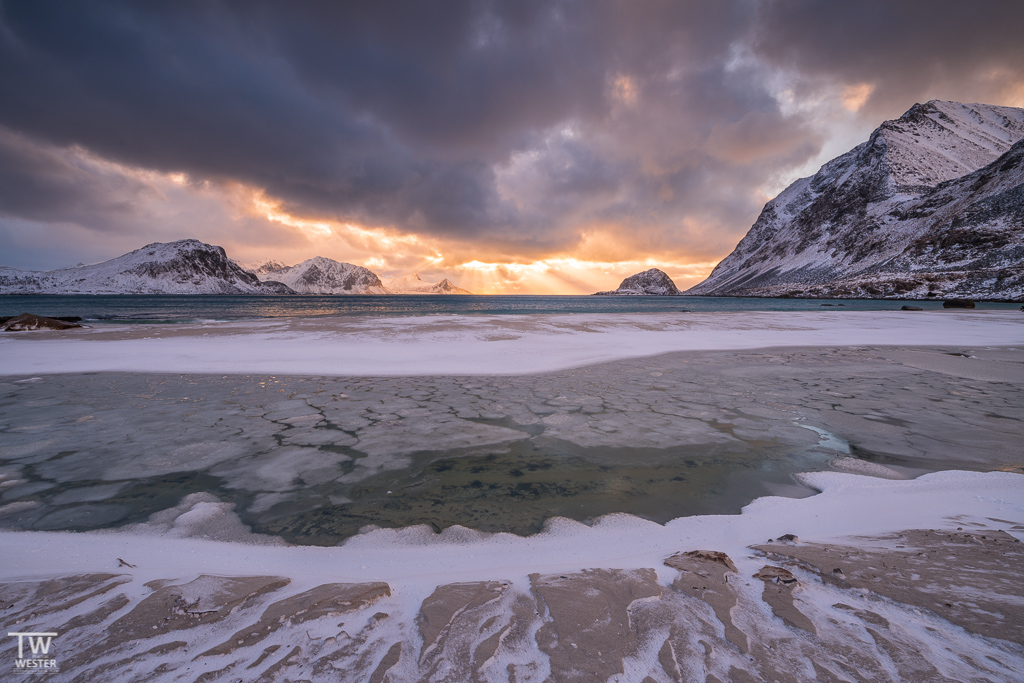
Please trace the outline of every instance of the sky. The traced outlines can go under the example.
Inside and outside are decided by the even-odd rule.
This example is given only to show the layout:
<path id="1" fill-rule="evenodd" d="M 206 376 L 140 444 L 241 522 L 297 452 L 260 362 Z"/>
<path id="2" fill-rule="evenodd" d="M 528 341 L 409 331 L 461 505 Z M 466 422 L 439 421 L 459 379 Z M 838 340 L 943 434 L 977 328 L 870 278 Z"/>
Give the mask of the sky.
<path id="1" fill-rule="evenodd" d="M 745 234 L 766 202 L 793 181 L 863 141 L 877 125 L 930 98 L 1024 107 L 1024 4 L 1018 0 L 676 0 L 322 2 L 73 0 L 59 3 L 0 0 L 0 265 L 26 269 L 49 269 L 102 261 L 154 242 L 193 238 L 221 246 L 238 262 L 274 260 L 290 265 L 318 255 L 365 266 L 386 278 L 417 271 L 426 281 L 447 278 L 477 293 L 584 293 L 615 288 L 623 277 L 651 267 L 663 268 L 683 289 L 701 281 Z"/>

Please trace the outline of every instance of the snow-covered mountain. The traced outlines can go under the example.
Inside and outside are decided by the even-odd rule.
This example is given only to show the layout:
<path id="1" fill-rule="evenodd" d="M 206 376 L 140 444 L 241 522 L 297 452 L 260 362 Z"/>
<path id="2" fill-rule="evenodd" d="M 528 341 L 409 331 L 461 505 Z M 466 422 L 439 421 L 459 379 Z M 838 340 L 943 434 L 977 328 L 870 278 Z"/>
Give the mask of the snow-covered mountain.
<path id="1" fill-rule="evenodd" d="M 377 275 L 366 268 L 353 264 L 338 262 L 328 258 L 318 256 L 289 267 L 273 261 L 265 261 L 249 266 L 261 280 L 268 281 L 273 280 L 282 282 L 298 293 L 317 294 L 388 294 Z"/>
<path id="2" fill-rule="evenodd" d="M 278 282 L 264 282 L 227 257 L 223 248 L 203 243 L 192 238 L 169 243 L 154 243 L 119 257 L 97 264 L 50 271 L 24 271 L 0 266 L 0 294 L 293 294 L 288 287 Z"/>
<path id="3" fill-rule="evenodd" d="M 446 278 L 437 283 L 433 284 L 422 281 L 417 273 L 411 273 L 406 275 L 389 280 L 384 283 L 389 293 L 396 294 L 460 294 L 465 295 L 472 294 L 470 291 L 460 288 Z"/>
<path id="4" fill-rule="evenodd" d="M 254 273 L 258 276 L 280 271 L 288 267 L 285 264 L 273 259 L 266 258 L 253 262 L 247 263 L 237 262 L 241 267 Z"/>
<path id="5" fill-rule="evenodd" d="M 663 270 L 653 268 L 646 271 L 627 277 L 616 290 L 597 292 L 596 295 L 681 295 L 674 282 Z"/>
<path id="6" fill-rule="evenodd" d="M 704 282 L 688 290 L 686 294 L 820 297 L 1020 299 L 1024 292 L 1024 109 L 980 104 L 932 101 L 915 105 L 899 119 L 883 122 L 865 143 L 824 165 L 814 176 L 796 181 L 766 205 L 750 231 Z"/>

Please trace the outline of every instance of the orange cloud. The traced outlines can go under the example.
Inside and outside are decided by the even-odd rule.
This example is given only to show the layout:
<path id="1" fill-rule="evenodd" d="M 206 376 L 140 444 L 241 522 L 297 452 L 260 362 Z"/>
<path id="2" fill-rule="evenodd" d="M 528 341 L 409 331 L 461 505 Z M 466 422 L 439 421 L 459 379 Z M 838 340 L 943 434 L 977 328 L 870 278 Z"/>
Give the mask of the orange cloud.
<path id="1" fill-rule="evenodd" d="M 284 209 L 282 203 L 256 188 L 235 186 L 220 189 L 231 196 L 235 210 L 284 232 L 280 241 L 272 246 L 233 240 L 225 244 L 231 255 L 243 262 L 270 257 L 290 264 L 318 255 L 365 266 L 385 278 L 416 271 L 425 279 L 436 280 L 447 277 L 477 294 L 586 294 L 614 288 L 627 276 L 654 267 L 664 269 L 682 290 L 704 279 L 717 261 L 689 260 L 685 254 L 669 253 L 653 244 L 647 244 L 633 231 L 609 224 L 582 231 L 574 248 L 549 254 L 510 254 L 501 245 L 441 239 L 405 231 L 313 216 L 297 216 Z M 180 177 L 168 178 L 173 184 L 181 184 Z"/>
<path id="2" fill-rule="evenodd" d="M 866 83 L 861 83 L 848 86 L 843 89 L 840 96 L 841 101 L 844 108 L 851 112 L 857 112 L 862 108 L 875 89 L 874 85 Z"/>

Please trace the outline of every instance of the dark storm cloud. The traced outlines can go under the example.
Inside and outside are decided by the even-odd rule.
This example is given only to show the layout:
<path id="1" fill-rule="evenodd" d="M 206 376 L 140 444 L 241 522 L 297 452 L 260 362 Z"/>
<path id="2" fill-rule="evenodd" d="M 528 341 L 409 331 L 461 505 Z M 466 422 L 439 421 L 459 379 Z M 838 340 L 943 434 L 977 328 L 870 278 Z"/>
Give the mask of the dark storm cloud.
<path id="1" fill-rule="evenodd" d="M 70 152 L 41 144 L 0 126 L 0 215 L 47 223 L 74 223 L 101 230 L 108 230 L 115 224 L 124 229 L 135 213 L 135 203 L 151 194 L 151 188 L 114 170 L 83 157 L 81 153 Z"/>
<path id="2" fill-rule="evenodd" d="M 167 6 L 88 3 L 45 6 L 35 3 L 6 3 L 0 78 L 14 95 L 0 99 L 0 116 L 7 124 L 58 144 L 80 144 L 104 156 L 143 167 L 169 171 L 186 171 L 208 177 L 239 179 L 287 192 L 319 194 L 342 204 L 356 200 L 372 206 L 399 191 L 415 172 L 376 124 L 350 112 L 336 113 L 337 103 L 304 90 L 286 62 L 264 44 L 266 38 L 253 29 L 247 33 L 220 12 L 191 8 L 184 4 Z"/>
<path id="3" fill-rule="evenodd" d="M 872 103 L 888 104 L 980 68 L 1020 70 L 1021 3 L 790 1 L 453 0 L 449 2 L 134 2 L 111 0 L 53 3 L 5 0 L 0 8 L 0 125 L 22 136 L 16 149 L 0 140 L 1 211 L 32 220 L 72 220 L 77 205 L 89 226 L 103 223 L 97 217 L 130 207 L 130 190 L 50 166 L 23 141 L 36 139 L 47 149 L 74 146 L 130 166 L 261 187 L 293 213 L 388 225 L 422 233 L 495 242 L 541 251 L 571 245 L 588 222 L 619 222 L 651 245 L 686 244 L 705 256 L 726 250 L 746 230 L 759 208 L 754 188 L 814 156 L 822 140 L 813 120 L 800 112 L 783 114 L 767 80 L 766 63 L 807 77 L 803 84 L 867 82 L 877 86 Z M 694 235 L 685 218 L 693 218 L 716 235 Z"/>
<path id="4" fill-rule="evenodd" d="M 860 0 L 851 3 L 832 0 L 770 0 L 761 6 L 754 47 L 760 56 L 773 63 L 791 68 L 800 74 L 840 80 L 848 83 L 865 82 L 878 86 L 871 102 L 876 110 L 891 111 L 891 103 L 906 108 L 916 100 L 926 99 L 937 91 L 957 92 L 976 97 L 990 97 L 997 94 L 1001 76 L 1019 82 L 1024 69 L 1024 42 L 1021 28 L 1024 24 L 1024 3 L 1014 0 L 895 0 Z"/>
<path id="5" fill-rule="evenodd" d="M 523 216 L 496 194 L 492 166 L 534 143 L 545 129 L 569 119 L 597 129 L 609 114 L 608 82 L 617 72 L 631 73 L 643 88 L 682 60 L 720 61 L 744 17 L 729 3 L 655 3 L 646 9 L 614 3 L 520 1 L 427 3 L 68 3 L 57 6 L 31 2 L 5 2 L 0 59 L 0 75 L 8 95 L 0 100 L 0 122 L 56 144 L 79 144 L 103 156 L 146 168 L 238 180 L 262 187 L 300 213 L 318 213 L 452 234 L 557 224 L 557 217 Z M 698 90 L 692 94 L 722 114 L 721 94 Z"/>

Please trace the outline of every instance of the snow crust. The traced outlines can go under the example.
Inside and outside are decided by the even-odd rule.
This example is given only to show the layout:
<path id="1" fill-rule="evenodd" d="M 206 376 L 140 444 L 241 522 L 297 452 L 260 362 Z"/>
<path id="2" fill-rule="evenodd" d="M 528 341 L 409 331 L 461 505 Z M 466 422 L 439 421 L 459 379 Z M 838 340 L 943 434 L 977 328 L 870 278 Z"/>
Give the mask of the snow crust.
<path id="1" fill-rule="evenodd" d="M 693 313 L 669 314 L 455 316 L 365 318 L 287 319 L 183 325 L 158 329 L 116 326 L 62 333 L 0 336 L 0 374 L 11 375 L 111 371 L 238 374 L 253 373 L 366 376 L 427 375 L 495 375 L 535 373 L 676 351 L 743 349 L 774 347 L 884 345 L 1024 345 L 1024 317 L 1018 311 L 944 311 L 908 314 L 897 311 Z"/>
<path id="2" fill-rule="evenodd" d="M 440 583 L 496 579 L 526 582 L 527 574 L 568 572 L 590 567 L 623 568 L 661 567 L 663 558 L 678 551 L 712 548 L 725 552 L 741 566 L 757 562 L 747 547 L 790 533 L 804 541 L 857 543 L 856 536 L 881 534 L 908 529 L 951 529 L 973 518 L 995 524 L 1020 539 L 1024 534 L 1012 524 L 1024 521 L 1024 475 L 1000 472 L 945 471 L 904 482 L 836 472 L 806 473 L 801 477 L 823 493 L 804 499 L 766 497 L 755 500 L 739 514 L 678 518 L 663 526 L 625 514 L 606 515 L 590 526 L 563 518 L 551 519 L 543 532 L 526 538 L 508 534 L 487 534 L 453 526 L 439 535 L 425 525 L 400 529 L 380 529 L 351 538 L 341 547 L 281 546 L 181 538 L 190 531 L 200 536 L 209 525 L 223 531 L 235 528 L 239 539 L 252 540 L 227 507 L 199 496 L 171 518 L 172 531 L 166 536 L 154 534 L 156 524 L 142 525 L 134 530 L 82 532 L 0 532 L 5 561 L 0 566 L 0 579 L 109 571 L 116 557 L 130 558 L 139 568 L 133 572 L 141 581 L 206 574 L 233 575 L 279 575 L 310 583 L 330 581 L 386 581 L 414 600 Z M 407 606 L 415 612 L 419 602 Z"/>

